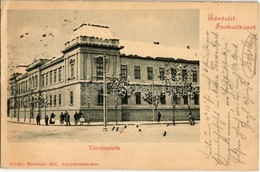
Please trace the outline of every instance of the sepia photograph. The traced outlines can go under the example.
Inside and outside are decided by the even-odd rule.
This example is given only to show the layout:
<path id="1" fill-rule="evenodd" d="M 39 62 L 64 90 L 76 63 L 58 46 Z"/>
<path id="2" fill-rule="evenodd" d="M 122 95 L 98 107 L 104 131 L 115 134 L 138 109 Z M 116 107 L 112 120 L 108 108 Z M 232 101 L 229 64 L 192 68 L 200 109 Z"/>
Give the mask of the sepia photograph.
<path id="1" fill-rule="evenodd" d="M 67 169 L 112 170 L 243 170 L 257 170 L 259 165 L 259 101 L 258 97 L 259 87 L 259 4 L 252 2 L 248 3 L 230 2 L 122 2 L 46 1 L 3 1 L 1 17 L 1 148 L 1 167 L 15 169 Z"/>
<path id="2" fill-rule="evenodd" d="M 159 142 L 163 141 L 176 142 L 199 142 L 200 113 L 199 98 L 199 62 L 198 58 L 199 36 L 199 10 L 76 10 L 9 10 L 8 15 L 8 77 L 8 141 L 15 142 L 58 141 L 63 142 L 77 141 L 88 142 Z"/>

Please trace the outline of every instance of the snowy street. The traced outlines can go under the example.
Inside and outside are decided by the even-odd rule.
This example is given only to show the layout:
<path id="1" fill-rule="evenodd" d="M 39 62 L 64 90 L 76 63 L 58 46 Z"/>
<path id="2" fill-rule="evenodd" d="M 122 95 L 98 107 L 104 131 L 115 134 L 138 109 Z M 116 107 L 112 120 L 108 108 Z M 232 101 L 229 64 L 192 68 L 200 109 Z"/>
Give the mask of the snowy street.
<path id="1" fill-rule="evenodd" d="M 200 136 L 200 124 L 197 122 L 195 126 L 191 126 L 187 123 L 178 123 L 174 126 L 170 123 L 167 127 L 167 122 L 161 123 L 160 124 L 151 122 L 149 125 L 149 123 L 133 122 L 131 120 L 125 129 L 125 123 L 121 122 L 113 130 L 114 124 L 108 124 L 107 131 L 103 131 L 102 123 L 99 123 L 99 125 L 82 126 L 76 125 L 78 126 L 63 126 L 59 125 L 47 126 L 42 124 L 41 126 L 35 125 L 18 123 L 10 122 L 7 123 L 7 136 L 9 142 L 39 142 L 43 143 L 56 142 L 199 142 Z"/>

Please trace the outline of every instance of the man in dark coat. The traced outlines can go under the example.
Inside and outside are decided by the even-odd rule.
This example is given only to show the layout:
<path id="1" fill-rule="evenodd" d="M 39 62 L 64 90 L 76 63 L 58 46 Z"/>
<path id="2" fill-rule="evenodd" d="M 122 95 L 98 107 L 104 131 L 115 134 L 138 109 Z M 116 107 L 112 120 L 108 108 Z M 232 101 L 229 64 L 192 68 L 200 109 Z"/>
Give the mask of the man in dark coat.
<path id="1" fill-rule="evenodd" d="M 195 118 L 190 111 L 189 116 L 189 121 L 190 125 L 195 125 Z"/>
<path id="2" fill-rule="evenodd" d="M 47 127 L 49 119 L 49 118 L 47 114 L 45 116 L 45 123 Z"/>
<path id="3" fill-rule="evenodd" d="M 161 113 L 159 111 L 157 115 L 158 122 L 160 122 L 161 118 Z"/>
<path id="4" fill-rule="evenodd" d="M 41 125 L 40 124 L 41 117 L 39 112 L 38 115 L 36 117 L 37 125 Z"/>
<path id="5" fill-rule="evenodd" d="M 67 127 L 68 125 L 71 126 L 70 120 L 70 116 L 68 112 L 66 112 L 65 115 L 65 120 Z"/>
<path id="6" fill-rule="evenodd" d="M 65 116 L 64 115 L 61 111 L 60 120 L 60 124 L 63 125 Z"/>
<path id="7" fill-rule="evenodd" d="M 74 117 L 75 125 L 79 124 L 78 123 L 79 117 L 77 112 L 75 112 Z"/>

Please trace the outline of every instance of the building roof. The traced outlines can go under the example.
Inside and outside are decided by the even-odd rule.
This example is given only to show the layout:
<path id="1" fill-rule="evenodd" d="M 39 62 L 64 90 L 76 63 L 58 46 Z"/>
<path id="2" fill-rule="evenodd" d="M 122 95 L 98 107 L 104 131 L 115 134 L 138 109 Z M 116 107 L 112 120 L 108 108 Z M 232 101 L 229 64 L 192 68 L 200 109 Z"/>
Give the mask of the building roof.
<path id="1" fill-rule="evenodd" d="M 95 24 L 91 24 L 83 23 L 82 25 L 74 29 L 70 40 L 69 41 L 79 36 L 97 37 L 99 38 L 106 39 L 114 39 L 114 37 L 108 26 L 101 25 Z"/>
<path id="2" fill-rule="evenodd" d="M 120 45 L 123 46 L 124 46 L 124 48 L 120 50 L 121 54 L 128 55 L 146 57 L 150 57 L 154 58 L 159 57 L 163 57 L 176 58 L 174 59 L 180 58 L 193 60 L 194 59 L 198 59 L 194 57 L 197 56 L 197 52 L 193 49 L 183 48 L 174 47 L 161 45 L 157 42 L 153 43 L 140 42 L 136 41 L 120 40 Z"/>

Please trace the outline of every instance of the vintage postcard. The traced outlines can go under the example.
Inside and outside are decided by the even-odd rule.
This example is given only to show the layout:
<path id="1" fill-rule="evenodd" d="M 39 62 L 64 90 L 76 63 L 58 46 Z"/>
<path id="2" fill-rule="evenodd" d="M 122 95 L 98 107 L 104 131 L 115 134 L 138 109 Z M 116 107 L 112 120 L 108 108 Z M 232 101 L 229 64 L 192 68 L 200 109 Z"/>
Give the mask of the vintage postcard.
<path id="1" fill-rule="evenodd" d="M 2 1 L 1 34 L 1 167 L 17 169 L 125 169 L 134 170 L 142 169 L 151 170 L 258 170 L 259 120 L 258 116 L 259 40 L 259 4 L 255 2 L 248 3 L 228 2 L 100 2 L 67 1 Z"/>

